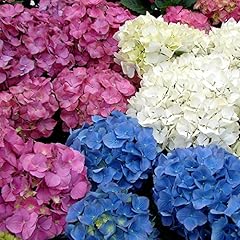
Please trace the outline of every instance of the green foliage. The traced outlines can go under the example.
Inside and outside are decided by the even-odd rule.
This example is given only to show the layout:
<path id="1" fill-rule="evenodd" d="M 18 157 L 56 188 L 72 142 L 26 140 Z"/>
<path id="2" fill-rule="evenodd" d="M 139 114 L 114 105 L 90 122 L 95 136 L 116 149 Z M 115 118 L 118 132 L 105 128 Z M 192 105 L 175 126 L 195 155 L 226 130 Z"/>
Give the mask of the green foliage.
<path id="1" fill-rule="evenodd" d="M 172 6 L 182 6 L 185 8 L 193 9 L 192 8 L 194 4 L 195 4 L 196 0 L 155 0 L 154 4 L 151 4 L 149 0 L 121 0 L 120 3 L 130 10 L 138 14 L 146 14 L 147 11 L 154 15 L 159 15 L 164 14 L 167 7 Z"/>
<path id="2" fill-rule="evenodd" d="M 134 11 L 135 13 L 142 14 L 146 14 L 147 10 L 149 12 L 151 12 L 151 10 L 150 1 L 148 4 L 148 0 L 121 0 L 120 3 L 130 10 Z"/>
<path id="3" fill-rule="evenodd" d="M 159 9 L 161 12 L 165 12 L 166 8 L 170 6 L 183 6 L 185 8 L 189 8 L 191 9 L 195 3 L 197 1 L 195 0 L 155 0 L 155 4 L 158 9 L 159 7 Z"/>

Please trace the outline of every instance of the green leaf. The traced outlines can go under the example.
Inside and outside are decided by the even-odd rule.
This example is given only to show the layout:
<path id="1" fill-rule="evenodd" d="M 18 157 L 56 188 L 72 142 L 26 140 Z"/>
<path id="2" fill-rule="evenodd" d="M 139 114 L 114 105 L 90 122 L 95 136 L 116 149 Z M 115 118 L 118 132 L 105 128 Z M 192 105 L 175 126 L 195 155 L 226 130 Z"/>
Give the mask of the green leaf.
<path id="1" fill-rule="evenodd" d="M 175 6 L 180 4 L 181 0 L 164 0 L 166 1 L 162 0 L 156 0 L 155 3 L 158 8 L 162 10 L 164 10 L 168 7 L 171 6 Z"/>
<path id="2" fill-rule="evenodd" d="M 145 4 L 144 5 L 143 1 L 139 0 L 122 0 L 119 2 L 127 8 L 137 13 L 142 14 L 146 14 L 147 8 Z"/>
<path id="3" fill-rule="evenodd" d="M 196 0 L 155 0 L 155 3 L 158 8 L 162 11 L 164 12 L 165 11 L 167 7 L 172 6 L 183 6 L 185 8 L 190 8 L 195 4 Z"/>
<path id="4" fill-rule="evenodd" d="M 189 8 L 193 6 L 196 2 L 196 0 L 184 0 L 183 3 L 184 1 L 183 5 L 184 7 Z"/>

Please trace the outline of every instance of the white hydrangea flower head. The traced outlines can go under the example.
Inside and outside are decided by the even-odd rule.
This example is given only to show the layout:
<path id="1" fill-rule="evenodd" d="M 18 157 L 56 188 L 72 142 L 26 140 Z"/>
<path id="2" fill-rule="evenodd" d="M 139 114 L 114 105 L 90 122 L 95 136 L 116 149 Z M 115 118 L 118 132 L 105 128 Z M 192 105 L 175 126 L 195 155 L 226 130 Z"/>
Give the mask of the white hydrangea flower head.
<path id="1" fill-rule="evenodd" d="M 150 14 L 146 14 L 138 17 L 125 23 L 114 36 L 118 42 L 119 52 L 115 54 L 116 62 L 122 66 L 123 72 L 131 78 L 137 70 L 139 77 L 153 67 L 158 65 L 163 62 L 175 58 L 183 53 L 206 54 L 209 42 L 207 35 L 202 31 L 190 27 L 186 25 L 164 22 L 163 17 L 156 18 Z"/>
<path id="2" fill-rule="evenodd" d="M 192 145 L 197 145 L 218 144 L 229 150 L 232 145 L 238 140 L 239 136 L 240 90 L 240 70 L 231 68 L 229 58 L 224 55 L 218 54 L 214 54 L 196 57 L 194 54 L 184 54 L 172 62 L 166 62 L 150 70 L 144 74 L 139 91 L 129 101 L 129 108 L 127 114 L 138 119 L 141 126 L 152 127 L 154 130 L 154 137 L 162 148 L 169 150 L 180 147 L 188 147 Z"/>
<path id="3" fill-rule="evenodd" d="M 212 29 L 209 33 L 209 37 L 211 42 L 211 46 L 213 46 L 208 50 L 213 53 L 223 53 L 230 58 L 232 67 L 240 67 L 240 22 L 237 22 L 233 19 L 231 19 L 226 22 L 222 24 L 221 28 L 212 28 Z"/>

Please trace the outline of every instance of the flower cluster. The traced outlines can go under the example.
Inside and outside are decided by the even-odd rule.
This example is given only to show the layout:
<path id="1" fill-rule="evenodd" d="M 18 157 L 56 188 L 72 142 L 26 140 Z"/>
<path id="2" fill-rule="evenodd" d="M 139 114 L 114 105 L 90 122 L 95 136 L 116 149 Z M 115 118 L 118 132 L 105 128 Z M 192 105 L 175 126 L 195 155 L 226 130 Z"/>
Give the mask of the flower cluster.
<path id="1" fill-rule="evenodd" d="M 4 143 L 6 136 L 11 136 L 15 134 L 16 134 L 16 132 L 10 125 L 8 120 L 2 115 L 0 115 L 0 131 L 1 129 L 0 134 L 0 147 L 4 147 Z"/>
<path id="2" fill-rule="evenodd" d="M 75 0 L 69 1 L 41 0 L 40 8 L 28 9 L 19 4 L 12 5 L 8 4 L 0 6 L 0 49 L 0 86 L 1 96 L 0 106 L 5 110 L 0 110 L 10 121 L 12 126 L 19 130 L 24 137 L 30 137 L 34 139 L 50 136 L 57 122 L 54 115 L 60 106 L 61 116 L 64 130 L 80 126 L 85 121 L 89 122 L 92 115 L 99 114 L 106 116 L 114 110 L 126 111 L 127 98 L 135 93 L 134 87 L 118 73 L 121 69 L 113 60 L 113 54 L 117 49 L 117 42 L 112 37 L 122 23 L 134 17 L 129 12 L 115 3 L 109 3 L 104 0 L 94 1 Z M 80 79 L 83 75 L 79 75 L 79 71 L 86 72 L 84 79 Z M 79 70 L 78 66 L 87 68 Z M 76 67 L 73 71 L 67 70 Z M 51 83 L 54 82 L 54 89 Z"/>
<path id="3" fill-rule="evenodd" d="M 240 163 L 239 159 L 225 150 L 214 145 L 206 147 L 199 146 L 195 148 L 179 149 L 174 150 L 166 156 L 162 154 L 159 158 L 158 166 L 155 170 L 154 183 L 154 198 L 164 225 L 169 226 L 180 232 L 187 239 L 197 240 L 198 239 L 209 239 L 211 234 L 211 239 L 238 239 L 240 231 L 239 219 L 240 217 L 240 172 L 239 174 Z"/>
<path id="4" fill-rule="evenodd" d="M 185 9 L 181 6 L 171 6 L 166 9 L 166 13 L 163 17 L 166 22 L 179 23 L 184 24 L 188 24 L 188 25 L 197 29 L 202 30 L 209 31 L 210 29 L 210 24 L 207 17 L 201 13 L 192 11 L 187 9 Z"/>
<path id="5" fill-rule="evenodd" d="M 127 114 L 138 119 L 139 123 L 143 126 L 152 127 L 154 131 L 154 136 L 157 141 L 163 148 L 172 149 L 180 147 L 188 147 L 194 145 L 206 145 L 212 143 L 225 147 L 227 149 L 239 139 L 239 114 L 240 93 L 239 89 L 240 81 L 240 70 L 231 68 L 231 61 L 224 55 L 214 54 L 198 57 L 188 54 L 181 56 L 172 63 L 166 63 L 153 69 L 144 75 L 139 92 L 129 100 L 130 104 Z"/>
<path id="6" fill-rule="evenodd" d="M 0 175 L 0 231 L 8 231 L 23 239 L 48 239 L 62 233 L 65 223 L 65 218 L 68 207 L 76 201 L 84 197 L 89 189 L 89 184 L 87 180 L 86 171 L 84 164 L 84 156 L 78 152 L 60 144 L 46 144 L 30 141 L 24 142 L 11 128 L 7 131 L 1 127 L 1 133 L 5 130 L 0 146 L 0 166 L 1 170 Z"/>
<path id="7" fill-rule="evenodd" d="M 81 125 L 85 122 L 91 122 L 91 116 L 96 115 L 107 116 L 114 110 L 118 110 L 124 112 L 127 110 L 127 98 L 134 95 L 135 89 L 132 84 L 118 73 L 110 69 L 106 70 L 97 69 L 92 67 L 87 69 L 83 67 L 74 68 L 73 71 L 66 69 L 63 70 L 53 82 L 54 91 L 57 99 L 59 101 L 61 113 L 61 119 L 63 120 L 65 129 L 69 130 L 69 128 L 75 128 Z"/>
<path id="8" fill-rule="evenodd" d="M 69 209 L 66 220 L 67 222 L 66 233 L 70 239 L 76 240 L 83 239 L 123 239 L 127 240 L 138 239 L 150 239 L 148 240 L 158 239 L 156 236 L 152 235 L 154 232 L 153 227 L 149 218 L 149 202 L 148 198 L 129 193 L 122 192 L 117 185 L 107 185 L 96 191 L 88 193 L 84 199 L 72 205 Z"/>
<path id="9" fill-rule="evenodd" d="M 76 64 L 82 66 L 101 62 L 108 67 L 113 61 L 113 54 L 117 49 L 117 43 L 112 36 L 125 21 L 133 18 L 131 14 L 117 4 L 113 3 L 109 3 L 104 0 L 99 1 L 98 6 L 89 5 L 88 1 L 46 1 L 42 0 L 40 4 L 40 9 L 26 9 L 20 4 L 13 5 L 7 4 L 0 6 L 0 26 L 2 30 L 0 34 L 0 83 L 7 81 L 7 85 L 11 84 L 16 81 L 21 81 L 21 77 L 29 73 L 35 76 L 41 76 L 46 73 L 50 76 L 54 77 L 66 67 L 71 67 Z"/>
<path id="10" fill-rule="evenodd" d="M 71 147 L 83 153 L 86 157 L 86 165 L 88 168 L 88 175 L 92 182 L 98 184 L 106 184 L 113 181 L 123 188 L 140 187 L 144 179 L 148 179 L 148 174 L 151 169 L 157 154 L 156 142 L 152 135 L 152 129 L 148 128 L 142 128 L 135 119 L 127 117 L 122 113 L 115 111 L 109 117 L 105 118 L 98 116 L 93 116 L 93 125 L 84 125 L 82 129 L 75 130 L 70 136 L 66 144 Z"/>
<path id="11" fill-rule="evenodd" d="M 235 20 L 231 19 L 225 23 L 222 24 L 221 28 L 214 28 L 209 32 L 209 36 L 211 44 L 209 46 L 209 52 L 214 53 L 224 53 L 231 61 L 231 65 L 234 67 L 240 67 L 240 57 L 239 53 L 240 49 L 240 22 L 236 22 Z"/>
<path id="12" fill-rule="evenodd" d="M 36 139 L 42 137 L 46 137 L 50 136 L 57 122 L 53 118 L 53 116 L 58 109 L 59 105 L 57 101 L 53 92 L 53 87 L 51 82 L 49 78 L 47 79 L 43 77 L 30 78 L 27 74 L 22 81 L 15 86 L 10 87 L 8 91 L 4 91 L 0 93 L 0 96 L 2 96 L 2 101 L 0 105 L 5 113 L 5 115 L 10 121 L 12 126 L 18 130 L 23 137 L 30 137 Z"/>
<path id="13" fill-rule="evenodd" d="M 22 77 L 29 73 L 35 76 L 41 76 L 45 73 L 51 76 L 56 74 L 66 66 L 72 66 L 75 57 L 68 50 L 70 44 L 68 36 L 64 32 L 57 20 L 60 19 L 55 19 L 46 13 L 40 13 L 38 9 L 25 9 L 22 5 L 18 4 L 14 5 L 7 4 L 0 6 L 1 18 L 0 24 L 2 29 L 1 34 L 0 50 L 1 54 L 1 74 L 0 83 L 7 81 L 7 86 L 12 85 L 16 82 L 21 81 Z"/>
<path id="14" fill-rule="evenodd" d="M 131 21 L 127 21 L 119 30 L 114 37 L 119 41 L 118 45 L 120 49 L 118 53 L 115 54 L 117 63 L 121 65 L 124 73 L 131 77 L 135 75 L 135 69 L 140 76 L 152 67 L 168 60 L 173 59 L 184 53 L 204 54 L 206 50 L 206 46 L 208 45 L 207 36 L 204 32 L 197 29 L 190 28 L 186 25 L 164 22 L 163 17 L 156 18 L 148 14 L 145 16 L 140 16 Z"/>
<path id="15" fill-rule="evenodd" d="M 196 5 L 195 3 L 194 8 L 199 10 L 210 19 L 212 20 L 213 25 L 216 25 L 227 20 L 231 18 L 233 18 L 237 21 L 239 21 L 240 19 L 240 2 L 237 0 L 197 0 Z"/>

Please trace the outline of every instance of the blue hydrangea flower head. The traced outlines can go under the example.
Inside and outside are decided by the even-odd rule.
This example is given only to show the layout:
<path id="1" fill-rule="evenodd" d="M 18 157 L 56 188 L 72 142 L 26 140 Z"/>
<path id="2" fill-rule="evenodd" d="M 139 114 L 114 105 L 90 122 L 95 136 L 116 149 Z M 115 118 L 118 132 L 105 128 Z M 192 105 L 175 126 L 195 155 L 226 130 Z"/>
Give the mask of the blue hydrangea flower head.
<path id="1" fill-rule="evenodd" d="M 226 231 L 226 239 L 232 239 L 231 236 L 236 236 L 237 232 L 240 232 L 240 162 L 238 158 L 225 150 L 215 145 L 204 147 L 200 146 L 174 150 L 167 155 L 161 154 L 158 159 L 154 174 L 154 181 L 153 196 L 164 225 L 176 230 L 187 239 L 193 240 L 202 239 L 208 239 L 217 240 L 222 239 L 217 237 L 221 230 L 229 226 L 229 229 L 234 229 L 234 234 L 232 230 Z"/>
<path id="2" fill-rule="evenodd" d="M 89 192 L 85 198 L 78 202 L 72 205 L 69 209 L 66 219 L 67 224 L 66 229 L 66 233 L 69 239 L 77 240 L 81 239 L 112 240 L 117 240 L 121 239 L 128 240 L 144 240 L 148 239 L 150 240 L 159 239 L 149 217 L 149 201 L 147 197 L 140 196 L 124 191 L 115 184 L 112 183 L 104 186 L 103 185 L 94 192 Z"/>
<path id="3" fill-rule="evenodd" d="M 66 143 L 69 146 L 83 153 L 86 157 L 86 165 L 88 168 L 88 175 L 94 186 L 95 185 L 104 185 L 113 182 L 117 183 L 120 187 L 127 189 L 133 187 L 140 187 L 144 179 L 148 178 L 148 176 L 154 164 L 157 154 L 157 144 L 153 136 L 153 130 L 150 128 L 144 128 L 140 126 L 136 119 L 129 117 L 122 113 L 115 110 L 109 117 L 105 118 L 98 116 L 94 116 L 92 125 L 85 124 L 83 127 L 72 132 Z"/>

